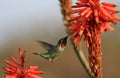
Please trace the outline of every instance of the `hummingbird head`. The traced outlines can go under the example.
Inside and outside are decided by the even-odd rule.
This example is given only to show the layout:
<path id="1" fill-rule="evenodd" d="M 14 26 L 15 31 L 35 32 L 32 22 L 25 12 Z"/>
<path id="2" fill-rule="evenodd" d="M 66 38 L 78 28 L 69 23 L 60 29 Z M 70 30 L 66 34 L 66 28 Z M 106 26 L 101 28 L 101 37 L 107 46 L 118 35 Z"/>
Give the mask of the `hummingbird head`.
<path id="1" fill-rule="evenodd" d="M 63 48 L 66 46 L 67 42 L 67 40 L 68 36 L 67 36 L 63 38 L 58 41 L 58 43 L 62 49 Z"/>

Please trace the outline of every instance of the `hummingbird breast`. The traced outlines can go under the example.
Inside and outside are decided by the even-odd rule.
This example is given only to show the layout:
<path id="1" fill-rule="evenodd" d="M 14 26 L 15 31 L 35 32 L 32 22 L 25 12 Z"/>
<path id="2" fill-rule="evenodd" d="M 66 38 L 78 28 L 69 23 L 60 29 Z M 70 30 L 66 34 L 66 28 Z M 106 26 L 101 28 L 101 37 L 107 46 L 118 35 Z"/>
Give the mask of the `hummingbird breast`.
<path id="1" fill-rule="evenodd" d="M 63 51 L 65 47 L 61 47 L 61 45 L 58 50 L 61 51 Z"/>

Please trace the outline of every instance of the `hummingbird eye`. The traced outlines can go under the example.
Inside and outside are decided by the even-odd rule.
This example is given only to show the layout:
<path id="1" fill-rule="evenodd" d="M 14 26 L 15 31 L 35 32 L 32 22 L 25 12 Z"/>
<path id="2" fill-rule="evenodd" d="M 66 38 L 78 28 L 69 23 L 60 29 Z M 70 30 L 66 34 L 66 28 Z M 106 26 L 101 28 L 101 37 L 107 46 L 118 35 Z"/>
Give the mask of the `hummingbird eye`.
<path id="1" fill-rule="evenodd" d="M 61 43 L 62 42 L 65 40 L 61 39 Z"/>

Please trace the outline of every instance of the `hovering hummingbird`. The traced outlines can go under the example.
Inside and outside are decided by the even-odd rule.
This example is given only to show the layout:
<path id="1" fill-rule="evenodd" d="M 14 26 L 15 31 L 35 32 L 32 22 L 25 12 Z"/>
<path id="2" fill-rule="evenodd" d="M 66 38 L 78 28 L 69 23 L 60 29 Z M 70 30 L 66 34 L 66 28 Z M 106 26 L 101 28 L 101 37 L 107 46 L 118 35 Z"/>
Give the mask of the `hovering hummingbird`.
<path id="1" fill-rule="evenodd" d="M 67 36 L 63 38 L 61 38 L 58 42 L 56 46 L 55 46 L 46 42 L 40 41 L 38 41 L 39 44 L 45 48 L 48 52 L 44 53 L 34 53 L 32 54 L 38 55 L 42 57 L 51 61 L 52 62 L 53 62 L 55 58 L 59 56 L 64 49 L 67 43 L 67 40 L 68 36 Z"/>

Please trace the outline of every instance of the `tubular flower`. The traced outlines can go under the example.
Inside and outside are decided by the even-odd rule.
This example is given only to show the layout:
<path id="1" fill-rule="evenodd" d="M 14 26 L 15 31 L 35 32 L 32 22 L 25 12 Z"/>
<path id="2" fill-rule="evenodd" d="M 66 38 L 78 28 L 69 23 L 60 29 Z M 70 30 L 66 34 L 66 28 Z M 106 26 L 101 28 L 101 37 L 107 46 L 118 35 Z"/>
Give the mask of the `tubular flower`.
<path id="1" fill-rule="evenodd" d="M 27 68 L 26 69 L 25 63 L 26 61 L 25 56 L 25 52 L 21 52 L 20 48 L 18 51 L 18 55 L 20 59 L 20 62 L 17 61 L 14 57 L 10 57 L 10 58 L 13 63 L 9 62 L 11 61 L 5 60 L 5 63 L 9 66 L 5 67 L 4 68 L 6 74 L 8 74 L 4 77 L 7 78 L 43 78 L 37 75 L 42 74 L 44 73 L 42 71 L 38 71 L 38 68 L 40 67 L 36 66 L 30 66 Z"/>
<path id="2" fill-rule="evenodd" d="M 76 14 L 76 16 L 74 15 L 75 16 L 71 19 L 72 25 L 73 26 L 69 27 L 69 30 L 73 37 L 74 37 L 74 41 L 77 46 L 79 44 L 82 37 L 82 36 L 86 37 L 83 39 L 86 39 L 88 35 L 90 38 L 91 34 L 89 33 L 91 26 L 92 28 L 95 23 L 97 27 L 97 28 L 100 32 L 101 33 L 105 31 L 113 30 L 115 29 L 110 26 L 111 22 L 112 23 L 116 24 L 118 20 L 119 22 L 120 20 L 120 18 L 116 16 L 116 13 L 120 12 L 119 11 L 115 9 L 116 5 L 111 3 L 104 2 L 100 3 L 100 0 L 78 0 L 76 4 L 77 5 L 72 6 L 72 8 L 74 8 L 71 13 Z"/>

